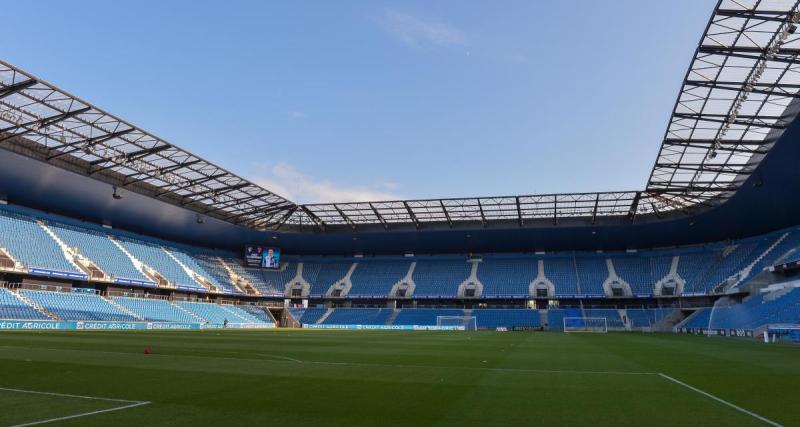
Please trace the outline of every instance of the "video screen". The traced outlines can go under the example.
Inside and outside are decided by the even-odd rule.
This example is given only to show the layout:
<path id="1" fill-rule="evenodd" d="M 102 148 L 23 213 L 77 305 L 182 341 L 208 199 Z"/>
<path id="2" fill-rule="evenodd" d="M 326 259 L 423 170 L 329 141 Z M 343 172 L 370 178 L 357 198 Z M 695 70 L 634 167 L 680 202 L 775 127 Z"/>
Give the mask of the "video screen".
<path id="1" fill-rule="evenodd" d="M 263 246 L 248 245 L 245 249 L 245 261 L 247 266 L 270 269 L 278 269 L 280 265 L 280 257 L 281 253 L 279 248 Z"/>

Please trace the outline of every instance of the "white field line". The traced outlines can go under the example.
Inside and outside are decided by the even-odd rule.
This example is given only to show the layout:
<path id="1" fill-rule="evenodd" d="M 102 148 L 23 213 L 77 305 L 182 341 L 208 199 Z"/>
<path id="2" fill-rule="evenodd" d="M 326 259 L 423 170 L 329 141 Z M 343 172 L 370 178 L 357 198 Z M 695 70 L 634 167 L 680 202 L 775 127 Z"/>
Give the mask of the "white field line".
<path id="1" fill-rule="evenodd" d="M 767 424 L 777 427 L 783 427 L 782 425 L 769 419 L 734 404 L 709 393 L 685 383 L 672 377 L 662 373 L 657 374 L 665 379 L 680 385 L 702 395 L 727 406 L 735 410 L 755 418 Z"/>
<path id="2" fill-rule="evenodd" d="M 81 399 L 126 403 L 126 405 L 105 409 L 60 417 L 18 424 L 11 427 L 21 427 L 37 425 L 83 417 L 109 412 L 122 410 L 150 404 L 152 402 L 146 401 L 139 401 L 91 396 L 67 394 L 61 393 L 47 392 L 7 388 L 0 387 L 0 391 L 41 395 Z"/>

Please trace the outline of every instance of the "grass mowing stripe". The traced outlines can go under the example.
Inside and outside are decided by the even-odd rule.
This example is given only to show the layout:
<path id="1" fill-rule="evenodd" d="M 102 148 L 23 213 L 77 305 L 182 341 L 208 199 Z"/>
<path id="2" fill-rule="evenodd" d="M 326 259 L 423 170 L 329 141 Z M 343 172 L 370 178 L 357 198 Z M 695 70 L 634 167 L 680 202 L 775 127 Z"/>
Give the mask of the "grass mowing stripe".
<path id="1" fill-rule="evenodd" d="M 215 359 L 238 361 L 253 361 L 283 363 L 363 367 L 396 368 L 405 369 L 409 368 L 428 369 L 440 369 L 463 370 L 497 372 L 510 372 L 529 373 L 595 375 L 656 375 L 656 372 L 616 371 L 570 370 L 560 370 L 513 368 L 465 367 L 439 365 L 386 364 L 351 362 L 311 361 L 304 361 L 297 359 L 283 356 L 258 353 L 211 351 L 211 353 L 252 355 L 259 356 L 267 356 L 263 358 L 241 358 L 210 356 L 163 354 L 151 354 L 147 357 Z M 68 351 L 127 355 L 133 355 L 137 353 L 90 350 L 45 348 L 41 347 L 0 346 L 0 348 L 9 348 L 54 351 Z"/>
<path id="2" fill-rule="evenodd" d="M 718 397 L 702 390 L 685 383 L 672 377 L 662 373 L 657 374 L 670 381 L 680 385 L 716 401 L 759 420 L 770 425 L 777 427 L 783 427 L 782 425 L 755 413 L 741 407 Z"/>
<path id="3" fill-rule="evenodd" d="M 112 408 L 94 411 L 78 414 L 55 418 L 37 421 L 14 425 L 13 427 L 24 427 L 44 424 L 67 420 L 94 415 L 116 411 L 123 410 L 150 404 L 152 402 L 148 402 L 138 402 L 123 406 Z M 77 397 L 76 395 L 71 397 Z"/>

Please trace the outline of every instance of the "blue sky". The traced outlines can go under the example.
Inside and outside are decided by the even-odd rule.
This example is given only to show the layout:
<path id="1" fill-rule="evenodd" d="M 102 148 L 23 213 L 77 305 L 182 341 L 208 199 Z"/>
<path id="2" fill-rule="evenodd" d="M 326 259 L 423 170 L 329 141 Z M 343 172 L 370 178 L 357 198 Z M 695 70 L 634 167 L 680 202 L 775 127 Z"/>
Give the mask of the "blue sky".
<path id="1" fill-rule="evenodd" d="M 695 0 L 555 1 L 293 1 L 148 1 L 11 1 L 3 4 L 4 23 L 0 28 L 0 57 L 155 134 L 299 202 L 497 195 L 642 189 L 646 183 L 684 74 L 715 2 Z"/>

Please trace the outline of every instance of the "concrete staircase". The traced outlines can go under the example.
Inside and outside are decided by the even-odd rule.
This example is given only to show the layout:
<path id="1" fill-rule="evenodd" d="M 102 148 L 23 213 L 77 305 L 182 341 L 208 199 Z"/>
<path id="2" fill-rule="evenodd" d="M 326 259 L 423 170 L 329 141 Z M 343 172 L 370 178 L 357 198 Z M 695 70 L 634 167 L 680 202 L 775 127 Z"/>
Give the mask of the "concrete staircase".
<path id="1" fill-rule="evenodd" d="M 54 232 L 48 227 L 44 221 L 38 220 L 37 223 L 57 244 L 61 250 L 64 257 L 75 269 L 86 274 L 89 280 L 112 281 L 111 276 L 107 274 L 89 259 L 79 254 L 76 248 L 71 248 Z"/>
<path id="2" fill-rule="evenodd" d="M 110 236 L 106 236 L 121 252 L 127 256 L 134 266 L 140 273 L 154 282 L 160 287 L 175 287 L 169 281 L 153 268 L 143 263 L 134 256 L 119 242 Z"/>
<path id="3" fill-rule="evenodd" d="M 24 295 L 17 289 L 9 289 L 13 295 L 26 304 L 32 307 L 45 316 L 52 320 L 61 320 L 55 314 L 50 312 L 39 305 Z"/>
<path id="4" fill-rule="evenodd" d="M 328 308 L 325 313 L 321 316 L 315 324 L 321 324 L 332 314 L 334 309 L 332 308 Z"/>
<path id="5" fill-rule="evenodd" d="M 753 268 L 776 248 L 781 243 L 790 235 L 790 231 L 783 234 L 764 251 L 736 275 L 736 280 L 732 283 L 722 288 L 721 291 L 725 292 L 731 289 L 735 288 L 745 280 L 750 277 Z M 756 272 L 757 274 L 761 272 Z"/>
<path id="6" fill-rule="evenodd" d="M 143 322 L 144 318 L 143 317 L 127 308 L 119 304 L 110 297 L 106 296 L 103 296 L 104 299 L 112 305 L 114 306 L 121 311 L 132 316 L 138 320 Z"/>
<path id="7" fill-rule="evenodd" d="M 201 275 L 195 271 L 191 269 L 183 263 L 170 251 L 165 248 L 161 247 L 160 249 L 170 258 L 183 269 L 186 274 L 199 285 L 213 292 L 220 292 L 223 291 L 216 286 L 207 278 Z"/>
<path id="8" fill-rule="evenodd" d="M 23 264 L 14 258 L 12 254 L 5 247 L 0 247 L 0 270 L 8 270 L 13 271 L 24 272 L 25 268 Z"/>
<path id="9" fill-rule="evenodd" d="M 228 274 L 231 283 L 238 289 L 245 294 L 249 295 L 253 295 L 260 296 L 261 294 L 259 290 L 254 286 L 245 278 L 240 276 L 235 272 L 231 266 L 220 257 L 215 257 L 218 261 L 223 267 Z"/>
<path id="10" fill-rule="evenodd" d="M 231 314 L 234 318 L 238 320 L 238 321 L 233 323 L 253 323 L 252 320 L 246 319 L 242 317 L 237 313 L 224 304 L 220 304 L 219 307 L 223 309 L 225 311 Z"/>
<path id="11" fill-rule="evenodd" d="M 385 325 L 393 325 L 396 319 L 402 310 L 398 309 L 394 309 L 390 316 L 388 318 L 385 323 Z"/>
<path id="12" fill-rule="evenodd" d="M 182 311 L 186 313 L 196 320 L 199 323 L 205 323 L 208 321 L 207 320 L 188 310 L 179 305 L 174 303 L 175 302 L 170 302 L 173 306 Z"/>

